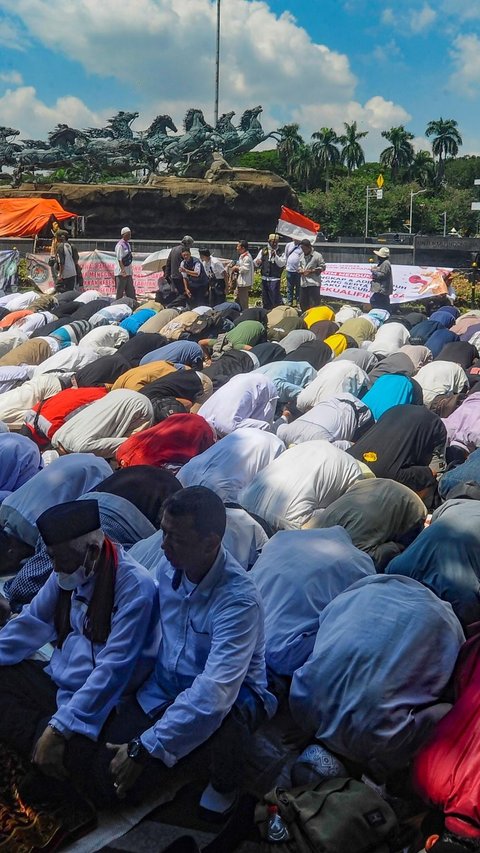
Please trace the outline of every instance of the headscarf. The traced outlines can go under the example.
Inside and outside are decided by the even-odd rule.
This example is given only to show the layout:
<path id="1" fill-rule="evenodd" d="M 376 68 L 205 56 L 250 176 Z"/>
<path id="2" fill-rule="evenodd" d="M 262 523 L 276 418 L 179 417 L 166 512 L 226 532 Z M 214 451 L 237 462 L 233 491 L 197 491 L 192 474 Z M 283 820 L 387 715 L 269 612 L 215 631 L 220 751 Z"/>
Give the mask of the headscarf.
<path id="1" fill-rule="evenodd" d="M 182 340 L 171 342 L 146 354 L 141 360 L 140 364 L 144 365 L 154 361 L 160 361 L 186 365 L 196 370 L 202 370 L 204 354 L 200 345 L 196 341 Z"/>
<path id="2" fill-rule="evenodd" d="M 363 315 L 346 321 L 339 329 L 340 332 L 354 339 L 359 347 L 366 341 L 373 341 L 376 333 L 376 327 L 371 320 L 366 319 Z"/>
<path id="3" fill-rule="evenodd" d="M 280 341 L 292 331 L 307 328 L 303 319 L 297 316 L 285 316 L 282 320 L 277 322 L 273 327 L 269 323 L 268 332 L 268 339 L 274 341 Z"/>
<path id="4" fill-rule="evenodd" d="M 247 425 L 255 425 L 253 421 L 258 422 L 257 426 L 267 423 L 271 425 L 274 417 L 278 395 L 275 386 L 269 379 L 258 372 L 248 374 L 242 374 L 232 377 L 224 386 L 219 388 L 199 409 L 199 414 L 207 420 L 215 430 L 218 435 L 227 435 L 248 421 Z"/>
<path id="5" fill-rule="evenodd" d="M 307 328 L 309 328 L 315 323 L 319 321 L 335 321 L 335 312 L 327 306 L 316 306 L 318 307 L 313 307 L 307 310 L 303 316 Z"/>
<path id="6" fill-rule="evenodd" d="M 475 346 L 467 342 L 461 341 L 447 343 L 442 349 L 438 356 L 438 361 L 448 362 L 452 362 L 467 370 L 470 368 L 475 358 L 479 358 L 479 354 Z"/>
<path id="7" fill-rule="evenodd" d="M 282 325 L 283 321 L 287 319 L 298 319 L 298 311 L 291 306 L 283 305 L 279 305 L 268 312 L 267 318 L 268 328 L 272 328 L 276 326 Z"/>
<path id="8" fill-rule="evenodd" d="M 457 363 L 435 360 L 421 368 L 416 375 L 416 381 L 421 385 L 423 392 L 423 397 L 425 406 L 430 407 L 436 397 L 445 394 L 458 394 L 468 388 L 468 378 L 464 370 Z"/>
<path id="9" fill-rule="evenodd" d="M 440 323 L 429 320 L 424 320 L 412 328 L 410 332 L 410 343 L 414 345 L 424 345 L 430 336 L 436 331 L 444 328 Z"/>
<path id="10" fill-rule="evenodd" d="M 172 373 L 176 372 L 176 367 L 172 364 L 166 361 L 154 361 L 131 369 L 120 375 L 113 385 L 111 390 L 115 390 L 119 388 L 128 388 L 132 390 L 140 391 L 145 386 Z"/>
<path id="11" fill-rule="evenodd" d="M 286 359 L 286 352 L 280 344 L 272 342 L 267 342 L 258 345 L 252 348 L 252 351 L 258 359 L 260 366 L 284 360 Z"/>
<path id="12" fill-rule="evenodd" d="M 480 446 L 480 393 L 478 392 L 469 395 L 459 407 L 448 417 L 444 421 L 447 430 L 449 443 L 462 446 L 470 453 Z"/>
<path id="13" fill-rule="evenodd" d="M 324 343 L 331 348 L 335 357 L 339 355 L 347 349 L 347 339 L 345 335 L 341 333 L 336 333 L 325 338 Z"/>
<path id="14" fill-rule="evenodd" d="M 238 325 L 242 322 L 249 320 L 251 320 L 259 322 L 266 327 L 268 319 L 268 313 L 266 309 L 259 307 L 253 307 L 244 310 L 233 320 L 234 326 Z"/>
<path id="15" fill-rule="evenodd" d="M 95 487 L 95 492 L 99 492 L 113 494 L 130 501 L 149 521 L 158 530 L 162 505 L 169 496 L 182 488 L 181 484 L 170 471 L 148 464 L 142 464 L 119 469 Z"/>
<path id="16" fill-rule="evenodd" d="M 281 424 L 277 430 L 277 436 L 283 440 L 287 446 L 313 440 L 323 439 L 338 445 L 354 441 L 357 434 L 373 423 L 373 419 L 370 411 L 364 403 L 349 393 L 345 393 L 337 397 L 332 397 L 317 404 L 304 415 L 297 418 L 288 424 Z"/>
<path id="17" fill-rule="evenodd" d="M 123 360 L 127 362 L 129 367 L 135 367 L 139 365 L 142 358 L 148 353 L 163 346 L 168 342 L 163 335 L 156 333 L 143 333 L 139 333 L 119 347 L 118 352 Z"/>
<path id="18" fill-rule="evenodd" d="M 335 315 L 335 323 L 341 324 L 345 322 L 349 319 L 352 319 L 361 315 L 362 313 L 361 308 L 348 305 L 343 305 Z"/>
<path id="19" fill-rule="evenodd" d="M 141 389 L 140 393 L 148 398 L 153 403 L 166 397 L 173 397 L 181 401 L 185 400 L 193 404 L 199 400 L 203 394 L 203 387 L 201 379 L 198 373 L 192 370 L 182 370 L 172 372 L 165 376 L 146 385 Z"/>
<path id="20" fill-rule="evenodd" d="M 370 409 L 375 420 L 378 421 L 383 414 L 394 406 L 398 406 L 404 404 L 422 404 L 421 393 L 419 402 L 415 399 L 414 386 L 412 380 L 407 376 L 392 374 L 388 374 L 379 377 L 373 386 L 364 396 L 362 400 Z"/>
<path id="21" fill-rule="evenodd" d="M 0 526 L 34 548 L 38 535 L 36 520 L 46 509 L 77 498 L 82 494 L 96 485 L 111 474 L 111 468 L 104 459 L 100 459 L 89 453 L 82 453 L 69 456 L 60 456 L 4 500 L 0 508 Z"/>
<path id="22" fill-rule="evenodd" d="M 250 483 L 256 473 L 266 467 L 286 449 L 283 442 L 272 433 L 250 427 L 237 429 L 214 444 L 208 449 L 193 458 L 182 467 L 177 476 L 184 487 L 196 485 L 201 485 L 212 489 L 224 501 L 237 501 L 239 492 Z"/>
<path id="23" fill-rule="evenodd" d="M 415 374 L 415 369 L 409 357 L 403 352 L 396 352 L 389 355 L 385 358 L 379 361 L 377 365 L 368 374 L 373 385 L 381 376 L 397 374 L 411 377 Z"/>
<path id="24" fill-rule="evenodd" d="M 432 355 L 430 350 L 424 346 L 407 344 L 407 345 L 402 346 L 399 352 L 408 356 L 414 367 L 415 373 L 423 366 L 432 360 Z"/>
<path id="25" fill-rule="evenodd" d="M 281 344 L 287 355 L 291 353 L 302 344 L 308 341 L 314 340 L 316 336 L 312 330 L 302 329 L 298 329 L 292 331 L 282 339 Z"/>
<path id="26" fill-rule="evenodd" d="M 288 356 L 288 361 L 299 362 L 308 362 L 315 370 L 319 370 L 326 364 L 332 360 L 332 348 L 325 342 L 314 339 L 301 344 L 292 352 Z"/>
<path id="27" fill-rule="evenodd" d="M 386 563 L 399 552 L 401 546 L 408 543 L 409 535 L 414 536 L 422 530 L 427 513 L 426 507 L 421 500 L 412 490 L 401 484 L 390 479 L 371 478 L 358 481 L 351 486 L 348 491 L 328 507 L 317 522 L 317 527 L 327 528 L 339 525 L 346 530 L 354 545 L 371 556 L 379 570 L 384 570 Z"/>
<path id="28" fill-rule="evenodd" d="M 378 358 L 376 354 L 368 351 L 367 349 L 357 348 L 348 348 L 336 358 L 339 360 L 344 360 L 349 361 L 355 364 L 368 374 L 378 363 Z"/>
<path id="29" fill-rule="evenodd" d="M 99 356 L 115 354 L 120 345 L 128 340 L 128 333 L 117 326 L 110 325 L 108 326 L 100 326 L 93 329 L 85 335 L 80 342 L 79 346 L 82 348 L 86 347 L 97 352 Z"/>
<path id="30" fill-rule="evenodd" d="M 142 333 L 158 333 L 173 319 L 178 316 L 178 309 L 172 308 L 164 308 L 156 313 L 142 325 L 138 331 Z"/>
<path id="31" fill-rule="evenodd" d="M 91 452 L 106 458 L 113 458 L 116 451 L 126 438 L 136 432 L 146 428 L 152 424 L 154 415 L 152 405 L 148 399 L 138 392 L 125 389 L 119 389 L 110 393 L 78 412 L 63 424 L 53 437 L 52 446 L 67 453 Z"/>
<path id="32" fill-rule="evenodd" d="M 71 315 L 73 321 L 81 321 L 88 320 L 101 310 L 109 306 L 111 301 L 109 298 L 99 298 L 101 299 L 92 300 L 88 303 L 83 303 L 76 300 L 76 309 L 73 315 Z"/>
<path id="33" fill-rule="evenodd" d="M 101 513 L 102 525 L 108 519 L 110 528 L 114 528 L 116 535 L 112 536 L 113 541 L 117 541 L 126 548 L 130 548 L 135 543 L 148 537 L 154 533 L 157 528 L 138 508 L 132 496 L 127 498 L 110 492 L 103 492 L 96 489 L 81 496 L 78 500 L 87 500 L 92 499 L 97 500 Z"/>
<path id="34" fill-rule="evenodd" d="M 478 594 L 480 579 L 480 501 L 456 499 L 443 504 L 434 514 L 431 523 L 407 549 L 390 563 L 387 569 L 388 574 L 403 575 L 418 581 L 431 589 L 441 599 L 450 603 L 463 626 L 480 621 L 480 602 Z"/>
<path id="35" fill-rule="evenodd" d="M 438 322 L 446 329 L 448 329 L 455 324 L 455 317 L 450 311 L 440 308 L 431 314 L 429 319 L 433 321 Z"/>
<path id="36" fill-rule="evenodd" d="M 309 331 L 313 333 L 318 340 L 325 341 L 326 338 L 337 333 L 340 326 L 335 322 L 327 320 L 321 320 L 311 325 Z"/>
<path id="37" fill-rule="evenodd" d="M 356 397 L 360 397 L 364 390 L 370 386 L 370 382 L 366 373 L 355 364 L 351 362 L 336 359 L 320 369 L 316 378 L 298 395 L 296 404 L 299 411 L 305 412 L 323 400 L 336 396 L 341 396 L 345 391 Z"/>
<path id="38" fill-rule="evenodd" d="M 447 329 L 443 328 L 436 331 L 428 338 L 424 346 L 429 349 L 432 355 L 432 359 L 438 357 L 445 344 L 457 341 L 459 340 L 459 336 Z"/>
<path id="39" fill-rule="evenodd" d="M 0 502 L 10 494 L 26 483 L 43 468 L 43 462 L 38 448 L 28 437 L 6 432 L 0 434 Z"/>
<path id="40" fill-rule="evenodd" d="M 252 371 L 257 367 L 258 359 L 255 363 L 251 356 L 252 351 L 234 350 L 223 352 L 220 358 L 207 367 L 203 368 L 202 373 L 210 378 L 213 384 L 214 391 L 225 384 L 232 377 L 242 373 L 247 373 Z"/>
<path id="41" fill-rule="evenodd" d="M 216 439 L 214 430 L 204 418 L 196 414 L 174 414 L 150 428 L 129 438 L 118 448 L 116 456 L 117 461 L 122 468 L 134 465 L 170 466 L 177 469 L 187 462 L 192 458 L 212 446 Z"/>
<path id="42" fill-rule="evenodd" d="M 0 331 L 7 330 L 15 323 L 25 318 L 33 313 L 31 310 L 27 309 L 8 313 L 4 318 L 0 320 Z"/>
<path id="43" fill-rule="evenodd" d="M 472 311 L 473 312 L 468 312 L 459 317 L 451 328 L 451 330 L 457 334 L 462 335 L 470 328 L 480 323 L 480 312 Z"/>
<path id="44" fill-rule="evenodd" d="M 156 312 L 148 309 L 143 309 L 120 321 L 120 327 L 126 330 L 131 336 L 135 336 L 142 325 L 155 316 Z"/>
<path id="45" fill-rule="evenodd" d="M 88 364 L 78 370 L 75 376 L 75 381 L 79 387 L 97 387 L 105 385 L 112 385 L 119 377 L 130 369 L 130 366 L 118 352 L 113 355 L 102 356 L 95 361 Z"/>
<path id="46" fill-rule="evenodd" d="M 397 322 L 391 322 L 380 327 L 376 333 L 374 341 L 369 344 L 368 349 L 373 352 L 379 355 L 385 356 L 397 351 L 409 341 L 409 333 L 405 326 Z"/>
<path id="47" fill-rule="evenodd" d="M 436 448 L 445 445 L 447 433 L 444 424 L 438 416 L 424 407 L 407 404 L 390 408 L 356 443 L 348 452 L 353 457 L 365 463 L 373 472 L 376 477 L 390 478 L 403 483 L 415 491 L 419 491 L 435 482 L 432 472 L 428 468 Z"/>

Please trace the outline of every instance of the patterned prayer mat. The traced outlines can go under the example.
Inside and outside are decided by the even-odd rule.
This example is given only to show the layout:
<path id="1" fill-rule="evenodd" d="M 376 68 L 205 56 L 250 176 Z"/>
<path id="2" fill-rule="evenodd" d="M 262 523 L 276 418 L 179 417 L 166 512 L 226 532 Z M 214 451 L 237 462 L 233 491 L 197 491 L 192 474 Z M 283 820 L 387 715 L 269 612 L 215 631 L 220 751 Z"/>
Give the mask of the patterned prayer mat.
<path id="1" fill-rule="evenodd" d="M 21 795 L 22 782 L 30 768 L 14 753 L 0 743 L 0 853 L 51 853 L 67 842 L 75 839 L 91 831 L 96 826 L 96 814 L 92 805 L 69 787 L 68 796 L 57 802 L 41 803 L 41 796 L 35 795 L 35 802 L 26 796 Z M 48 780 L 46 780 L 46 791 L 48 791 Z"/>

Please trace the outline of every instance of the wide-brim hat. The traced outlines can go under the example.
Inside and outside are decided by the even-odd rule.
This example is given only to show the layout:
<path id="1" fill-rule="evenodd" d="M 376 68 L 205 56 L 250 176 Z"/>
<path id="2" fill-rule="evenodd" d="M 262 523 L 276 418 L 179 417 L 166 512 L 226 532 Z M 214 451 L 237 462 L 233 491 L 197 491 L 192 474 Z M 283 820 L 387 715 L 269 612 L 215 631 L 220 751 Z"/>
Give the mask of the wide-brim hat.
<path id="1" fill-rule="evenodd" d="M 390 251 L 388 247 L 386 247 L 382 246 L 381 248 L 377 250 L 373 250 L 375 254 L 379 257 L 384 258 L 389 258 L 390 254 Z"/>

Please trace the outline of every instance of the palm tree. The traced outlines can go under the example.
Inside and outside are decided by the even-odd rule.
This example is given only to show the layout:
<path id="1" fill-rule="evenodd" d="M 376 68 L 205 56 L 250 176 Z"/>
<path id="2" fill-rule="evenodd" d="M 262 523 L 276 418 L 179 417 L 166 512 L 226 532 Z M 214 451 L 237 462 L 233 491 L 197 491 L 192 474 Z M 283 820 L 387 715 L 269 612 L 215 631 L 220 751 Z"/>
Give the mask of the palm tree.
<path id="1" fill-rule="evenodd" d="M 339 137 L 339 141 L 342 146 L 341 155 L 341 160 L 347 167 L 349 174 L 354 169 L 359 167 L 365 163 L 365 158 L 363 150 L 359 140 L 367 136 L 369 131 L 361 132 L 357 130 L 357 122 L 353 121 L 351 124 L 344 122 L 345 134 Z"/>
<path id="2" fill-rule="evenodd" d="M 415 155 L 410 167 L 410 178 L 418 182 L 423 187 L 428 187 L 433 185 L 435 174 L 435 164 L 430 152 L 423 150 L 419 150 Z"/>
<path id="3" fill-rule="evenodd" d="M 317 165 L 321 171 L 325 172 L 325 191 L 329 192 L 329 173 L 331 167 L 337 165 L 340 161 L 340 152 L 337 146 L 339 139 L 333 128 L 323 127 L 321 130 L 312 134 L 312 139 L 316 140 L 311 146 Z"/>
<path id="4" fill-rule="evenodd" d="M 437 180 L 436 181 L 438 186 L 443 182 L 445 167 L 445 161 L 448 156 L 452 157 L 456 157 L 460 146 L 464 143 L 458 129 L 458 123 L 452 119 L 443 120 L 442 116 L 439 120 L 430 121 L 426 129 L 426 137 L 433 137 L 432 146 L 433 155 L 438 158 Z"/>
<path id="5" fill-rule="evenodd" d="M 299 133 L 299 125 L 295 123 L 285 125 L 279 129 L 280 139 L 277 146 L 278 153 L 281 161 L 288 175 L 291 176 L 292 172 L 291 162 L 292 158 L 301 146 L 305 144 L 302 137 Z"/>
<path id="6" fill-rule="evenodd" d="M 411 141 L 415 136 L 406 130 L 403 125 L 391 128 L 387 131 L 382 131 L 382 137 L 386 138 L 392 145 L 382 151 L 380 155 L 380 163 L 384 166 L 390 166 L 393 180 L 397 180 L 400 168 L 409 168 L 414 158 L 414 150 Z"/>
<path id="7" fill-rule="evenodd" d="M 294 154 L 291 160 L 291 164 L 292 176 L 297 180 L 299 184 L 305 192 L 309 191 L 310 181 L 316 171 L 317 166 L 316 159 L 311 146 L 304 143 L 297 150 Z"/>

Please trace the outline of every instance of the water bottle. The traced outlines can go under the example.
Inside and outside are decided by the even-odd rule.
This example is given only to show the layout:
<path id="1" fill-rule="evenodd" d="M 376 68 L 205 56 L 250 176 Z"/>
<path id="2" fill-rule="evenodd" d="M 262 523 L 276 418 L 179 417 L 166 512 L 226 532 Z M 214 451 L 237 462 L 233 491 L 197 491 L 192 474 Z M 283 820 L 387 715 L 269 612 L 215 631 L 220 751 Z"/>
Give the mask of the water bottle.
<path id="1" fill-rule="evenodd" d="M 290 835 L 287 826 L 283 819 L 278 812 L 278 808 L 275 804 L 268 806 L 268 815 L 269 813 L 268 823 L 267 840 L 274 843 L 277 842 L 289 841 Z"/>

